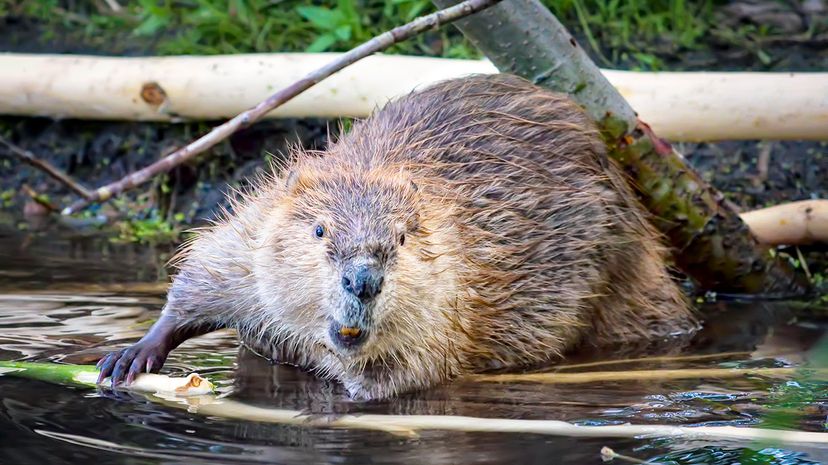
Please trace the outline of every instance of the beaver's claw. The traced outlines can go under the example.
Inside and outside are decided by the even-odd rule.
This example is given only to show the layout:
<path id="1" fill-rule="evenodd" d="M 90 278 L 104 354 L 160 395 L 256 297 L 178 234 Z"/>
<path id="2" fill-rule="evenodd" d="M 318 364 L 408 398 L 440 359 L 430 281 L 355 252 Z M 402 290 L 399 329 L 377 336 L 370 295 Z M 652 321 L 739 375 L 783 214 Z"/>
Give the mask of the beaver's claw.
<path id="1" fill-rule="evenodd" d="M 125 349 L 110 353 L 99 361 L 97 365 L 100 371 L 97 383 L 100 384 L 109 376 L 112 388 L 124 383 L 128 384 L 132 383 L 137 375 L 143 372 L 158 372 L 167 358 L 168 352 L 159 345 L 141 341 Z"/>

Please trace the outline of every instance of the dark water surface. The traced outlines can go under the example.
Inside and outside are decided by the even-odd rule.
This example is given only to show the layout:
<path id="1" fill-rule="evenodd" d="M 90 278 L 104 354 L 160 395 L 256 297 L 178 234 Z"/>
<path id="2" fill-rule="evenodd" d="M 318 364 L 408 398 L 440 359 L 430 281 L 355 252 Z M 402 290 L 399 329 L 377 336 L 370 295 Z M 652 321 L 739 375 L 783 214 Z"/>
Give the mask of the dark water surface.
<path id="1" fill-rule="evenodd" d="M 828 463 L 828 446 L 796 446 L 740 441 L 649 438 L 623 439 L 587 439 L 525 434 L 424 431 L 416 438 L 403 438 L 382 432 L 288 426 L 205 416 L 153 402 L 141 395 L 81 389 L 0 376 L 0 464 L 109 463 L 409 463 L 450 464 L 478 463 L 599 464 L 601 446 L 653 463 L 791 464 Z M 230 398 L 257 405 L 293 409 L 321 415 L 346 413 L 430 414 L 522 419 L 555 419 L 590 425 L 627 423 L 644 424 L 783 427 L 818 432 L 828 429 L 828 394 L 824 383 L 753 376 L 728 379 L 658 380 L 549 385 L 523 383 L 499 384 L 461 381 L 387 402 L 365 404 L 349 401 L 339 386 L 319 380 L 294 368 L 274 366 L 238 346 L 232 332 L 219 332 L 189 341 L 171 354 L 164 371 L 180 375 L 194 370 L 209 377 Z M 0 231 L 0 360 L 61 361 L 71 363 L 94 363 L 104 352 L 136 341 L 157 316 L 163 303 L 166 252 L 147 247 L 113 245 L 104 239 Z M 642 361 L 569 368 L 567 372 L 696 368 L 800 366 L 824 340 L 825 324 L 791 316 L 789 303 L 709 304 L 704 310 L 714 316 L 691 346 L 671 342 L 642 354 L 629 347 L 568 362 L 601 361 L 635 356 L 710 355 L 704 358 Z"/>

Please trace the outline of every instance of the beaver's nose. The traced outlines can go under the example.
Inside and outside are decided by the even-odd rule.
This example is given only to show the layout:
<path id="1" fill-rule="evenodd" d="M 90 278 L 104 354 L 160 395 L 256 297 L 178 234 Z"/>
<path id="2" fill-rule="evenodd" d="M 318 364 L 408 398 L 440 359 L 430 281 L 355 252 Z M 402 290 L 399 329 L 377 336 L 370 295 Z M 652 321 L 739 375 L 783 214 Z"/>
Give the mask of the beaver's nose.
<path id="1" fill-rule="evenodd" d="M 350 268 L 343 273 L 342 284 L 345 290 L 354 295 L 364 302 L 373 299 L 381 290 L 384 278 L 382 270 L 378 267 L 366 265 L 355 266 Z"/>

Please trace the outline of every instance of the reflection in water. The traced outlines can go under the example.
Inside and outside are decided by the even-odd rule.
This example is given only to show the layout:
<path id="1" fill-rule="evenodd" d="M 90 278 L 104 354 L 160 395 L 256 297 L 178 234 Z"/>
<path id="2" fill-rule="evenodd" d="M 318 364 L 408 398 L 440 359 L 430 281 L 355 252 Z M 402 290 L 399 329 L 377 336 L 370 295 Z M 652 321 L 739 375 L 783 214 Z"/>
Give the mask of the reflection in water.
<path id="1" fill-rule="evenodd" d="M 530 435 L 428 431 L 416 439 L 395 437 L 383 432 L 318 429 L 206 417 L 152 403 L 143 396 L 105 391 L 93 392 L 19 379 L 0 377 L 0 463 L 30 464 L 93 461 L 97 464 L 190 462 L 207 463 L 600 463 L 600 448 L 607 445 L 620 453 L 660 463 L 747 463 L 800 464 L 828 461 L 828 449 L 797 447 L 782 450 L 766 444 L 652 439 L 579 439 Z M 819 431 L 825 430 L 827 394 L 824 385 L 798 385 L 762 378 L 609 382 L 578 385 L 503 384 L 462 381 L 382 402 L 362 403 L 350 401 L 340 386 L 291 367 L 273 365 L 237 344 L 233 332 L 222 331 L 189 341 L 171 355 L 165 370 L 181 374 L 195 370 L 210 376 L 222 393 L 252 404 L 300 410 L 316 415 L 357 413 L 466 415 L 484 417 L 565 420 L 582 424 L 758 425 L 770 406 L 797 389 L 807 390 L 811 398 L 783 404 L 785 409 L 799 413 L 788 427 Z M 94 363 L 105 351 L 130 344 L 144 333 L 163 305 L 166 251 L 113 245 L 102 239 L 0 235 L 0 359 L 52 360 L 73 363 Z M 705 329 L 690 341 L 671 341 L 646 347 L 626 347 L 585 351 L 567 362 L 586 365 L 564 369 L 568 372 L 603 370 L 639 370 L 717 367 L 766 367 L 799 365 L 824 332 L 823 326 L 792 320 L 785 304 L 752 303 L 746 304 L 716 304 L 704 310 L 711 315 Z M 710 354 L 692 359 L 656 359 L 598 365 L 594 362 L 638 356 L 683 355 Z"/>

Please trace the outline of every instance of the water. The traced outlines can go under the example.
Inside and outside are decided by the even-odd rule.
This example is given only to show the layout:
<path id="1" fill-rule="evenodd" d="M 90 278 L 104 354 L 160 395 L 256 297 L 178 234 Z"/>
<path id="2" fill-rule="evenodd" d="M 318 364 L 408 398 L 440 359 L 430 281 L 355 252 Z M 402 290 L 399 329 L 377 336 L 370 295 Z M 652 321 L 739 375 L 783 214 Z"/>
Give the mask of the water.
<path id="1" fill-rule="evenodd" d="M 828 462 L 828 446 L 790 446 L 726 440 L 694 441 L 662 438 L 588 439 L 522 434 L 425 431 L 416 438 L 399 437 L 384 432 L 291 426 L 211 417 L 154 402 L 141 395 L 81 389 L 0 376 L 0 464 L 111 463 L 429 463 L 534 463 L 599 464 L 603 445 L 641 460 L 674 464 L 707 463 L 803 464 Z M 316 379 L 296 368 L 272 365 L 239 346 L 231 332 L 219 332 L 189 341 L 172 353 L 164 369 L 176 375 L 196 371 L 211 378 L 228 397 L 256 405 L 300 410 L 321 416 L 343 413 L 462 415 L 496 418 L 553 419 L 593 425 L 622 423 L 683 425 L 782 426 L 810 431 L 826 431 L 828 396 L 825 384 L 758 377 L 723 379 L 668 380 L 547 385 L 522 383 L 500 384 L 461 381 L 387 402 L 361 403 L 350 401 L 338 385 Z M 50 234 L 0 231 L 0 359 L 93 363 L 106 351 L 130 344 L 142 335 L 162 307 L 168 250 L 110 244 L 106 239 Z M 752 303 L 711 305 L 704 310 L 715 315 L 691 346 L 679 350 L 675 343 L 643 353 L 632 348 L 585 355 L 568 363 L 595 362 L 630 356 L 708 355 L 697 359 L 643 361 L 568 368 L 564 372 L 695 368 L 799 366 L 822 338 L 826 325 L 790 315 L 790 304 Z"/>

